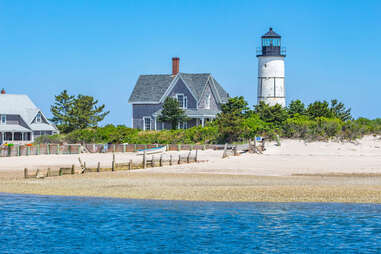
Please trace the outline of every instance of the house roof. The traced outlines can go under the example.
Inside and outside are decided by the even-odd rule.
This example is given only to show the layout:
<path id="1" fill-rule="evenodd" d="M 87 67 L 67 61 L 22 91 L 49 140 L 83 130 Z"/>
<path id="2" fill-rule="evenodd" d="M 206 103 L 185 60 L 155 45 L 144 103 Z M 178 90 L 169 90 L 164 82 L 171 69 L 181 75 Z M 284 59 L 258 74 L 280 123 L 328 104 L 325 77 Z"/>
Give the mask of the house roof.
<path id="1" fill-rule="evenodd" d="M 52 125 L 44 123 L 32 123 L 30 126 L 32 130 L 37 131 L 41 130 L 46 131 L 54 131 L 57 129 Z"/>
<path id="2" fill-rule="evenodd" d="M 271 27 L 270 27 L 268 32 L 263 35 L 262 38 L 281 38 L 281 36 L 273 31 Z"/>
<path id="3" fill-rule="evenodd" d="M 193 74 L 185 73 L 179 73 L 175 76 L 170 74 L 148 75 L 140 75 L 132 93 L 129 99 L 129 103 L 159 103 L 161 99 L 168 89 L 172 83 L 177 77 L 182 78 L 191 91 L 196 97 L 197 102 L 201 99 L 202 93 L 204 89 L 207 84 L 208 79 L 211 78 L 214 82 L 214 88 L 212 84 L 213 93 L 216 93 L 218 102 L 220 103 L 224 103 L 227 101 L 228 95 L 219 83 L 208 73 Z"/>
<path id="4" fill-rule="evenodd" d="M 0 95 L 0 114 L 5 114 L 20 115 L 25 122 L 29 125 L 40 110 L 41 109 L 37 108 L 27 95 L 9 94 L 4 94 Z"/>
<path id="5" fill-rule="evenodd" d="M 14 124 L 16 125 L 0 125 L 0 132 L 31 132 L 32 130 L 26 128 L 20 125 Z"/>
<path id="6" fill-rule="evenodd" d="M 53 131 L 57 129 L 53 125 L 44 123 L 32 123 L 38 112 L 42 112 L 31 100 L 27 95 L 11 94 L 0 94 L 0 114 L 15 115 L 20 115 L 22 119 L 30 129 L 35 130 L 51 130 Z M 30 131 L 18 125 L 9 125 L 10 126 L 16 130 L 14 131 Z M 1 127 L 8 126 L 8 125 L 4 125 Z"/>
<path id="7" fill-rule="evenodd" d="M 189 117 L 207 117 L 214 116 L 221 112 L 222 111 L 211 109 L 185 109 L 185 115 L 187 115 Z M 160 109 L 154 113 L 153 114 L 154 117 L 160 116 L 162 109 Z"/>

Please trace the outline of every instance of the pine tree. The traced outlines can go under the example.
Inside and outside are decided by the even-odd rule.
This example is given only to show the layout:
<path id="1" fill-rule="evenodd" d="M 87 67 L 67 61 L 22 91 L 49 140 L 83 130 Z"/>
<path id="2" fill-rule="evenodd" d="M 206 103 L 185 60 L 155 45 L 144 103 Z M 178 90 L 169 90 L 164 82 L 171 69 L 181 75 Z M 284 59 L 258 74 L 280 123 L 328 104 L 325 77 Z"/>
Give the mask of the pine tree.
<path id="1" fill-rule="evenodd" d="M 163 107 L 161 113 L 158 118 L 159 121 L 164 122 L 168 122 L 171 124 L 171 128 L 176 130 L 179 122 L 187 121 L 188 119 L 183 109 L 180 108 L 178 102 L 175 98 L 169 97 L 168 96 L 164 102 Z"/>
<path id="2" fill-rule="evenodd" d="M 96 100 L 91 96 L 78 95 L 77 97 L 68 94 L 66 90 L 65 90 L 55 97 L 55 103 L 51 107 L 51 111 L 53 116 L 50 120 L 55 124 L 60 131 L 64 133 L 68 133 L 74 130 L 80 129 L 84 129 L 90 127 L 94 127 L 106 117 L 110 111 L 104 112 L 105 105 L 97 106 L 99 100 Z"/>

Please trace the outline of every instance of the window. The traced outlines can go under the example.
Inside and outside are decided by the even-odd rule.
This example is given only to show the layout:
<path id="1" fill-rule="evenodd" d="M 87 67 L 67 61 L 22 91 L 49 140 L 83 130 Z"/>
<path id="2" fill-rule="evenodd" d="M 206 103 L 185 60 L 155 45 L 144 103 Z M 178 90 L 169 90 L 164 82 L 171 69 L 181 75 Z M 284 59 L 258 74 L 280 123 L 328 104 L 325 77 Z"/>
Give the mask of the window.
<path id="1" fill-rule="evenodd" d="M 187 127 L 187 122 L 186 121 L 184 122 L 179 122 L 178 125 L 178 129 L 187 129 L 188 125 Z"/>
<path id="2" fill-rule="evenodd" d="M 26 132 L 25 134 L 24 132 L 23 139 L 25 141 L 30 141 L 31 139 L 31 133 L 30 132 Z"/>
<path id="3" fill-rule="evenodd" d="M 186 109 L 187 107 L 187 96 L 185 96 L 182 94 L 176 94 L 176 97 L 178 101 L 180 109 L 181 108 Z"/>
<path id="4" fill-rule="evenodd" d="M 143 117 L 144 127 L 143 125 L 143 130 L 151 130 L 151 121 L 150 117 Z"/>
<path id="5" fill-rule="evenodd" d="M 206 109 L 210 109 L 211 98 L 211 94 L 209 94 L 206 100 Z"/>
<path id="6" fill-rule="evenodd" d="M 4 141 L 12 141 L 13 140 L 13 136 L 11 132 L 5 132 L 4 137 Z"/>
<path id="7" fill-rule="evenodd" d="M 36 123 L 41 123 L 42 119 L 40 111 L 36 116 Z"/>
<path id="8" fill-rule="evenodd" d="M 184 95 L 180 94 L 175 95 L 177 96 L 177 98 L 179 105 L 180 108 L 183 108 L 184 104 Z"/>
<path id="9" fill-rule="evenodd" d="M 1 115 L 1 120 L 0 124 L 6 124 L 6 115 Z"/>
<path id="10" fill-rule="evenodd" d="M 20 132 L 15 132 L 14 135 L 14 141 L 22 141 L 22 133 Z"/>

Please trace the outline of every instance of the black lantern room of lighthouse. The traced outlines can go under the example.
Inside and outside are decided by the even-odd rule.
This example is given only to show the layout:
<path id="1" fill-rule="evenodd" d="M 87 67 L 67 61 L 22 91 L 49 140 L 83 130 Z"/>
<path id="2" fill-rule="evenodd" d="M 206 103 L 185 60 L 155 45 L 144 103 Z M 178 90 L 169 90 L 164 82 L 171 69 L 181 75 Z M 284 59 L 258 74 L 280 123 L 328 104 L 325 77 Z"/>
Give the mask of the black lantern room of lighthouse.
<path id="1" fill-rule="evenodd" d="M 262 41 L 262 45 L 261 49 L 257 50 L 257 56 L 281 56 L 285 57 L 285 48 L 281 48 L 281 36 L 273 31 L 274 30 L 270 27 L 268 32 L 261 37 Z"/>

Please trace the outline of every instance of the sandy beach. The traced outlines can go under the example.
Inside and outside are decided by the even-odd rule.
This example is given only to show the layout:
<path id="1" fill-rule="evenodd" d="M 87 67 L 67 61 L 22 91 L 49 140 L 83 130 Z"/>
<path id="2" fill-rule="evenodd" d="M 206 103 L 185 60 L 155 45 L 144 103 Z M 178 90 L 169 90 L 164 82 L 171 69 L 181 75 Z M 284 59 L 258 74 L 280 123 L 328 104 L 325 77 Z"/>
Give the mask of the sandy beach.
<path id="1" fill-rule="evenodd" d="M 221 201 L 259 201 L 294 202 L 340 202 L 381 203 L 381 137 L 368 136 L 356 142 L 316 142 L 308 143 L 297 140 L 282 140 L 280 147 L 272 143 L 267 143 L 265 154 L 243 154 L 239 156 L 222 159 L 222 151 L 207 150 L 198 152 L 200 160 L 207 160 L 207 162 L 192 164 L 185 164 L 140 170 L 94 173 L 37 179 L 23 179 L 23 169 L 54 169 L 74 165 L 79 168 L 78 156 L 90 167 L 95 167 L 98 162 L 104 167 L 111 166 L 112 154 L 50 155 L 0 158 L 0 192 L 52 195 L 89 196 L 153 199 Z M 141 161 L 141 157 L 133 153 L 115 153 L 117 162 Z M 179 152 L 170 152 L 163 156 L 178 156 Z M 188 151 L 181 151 L 182 156 L 188 155 Z"/>

